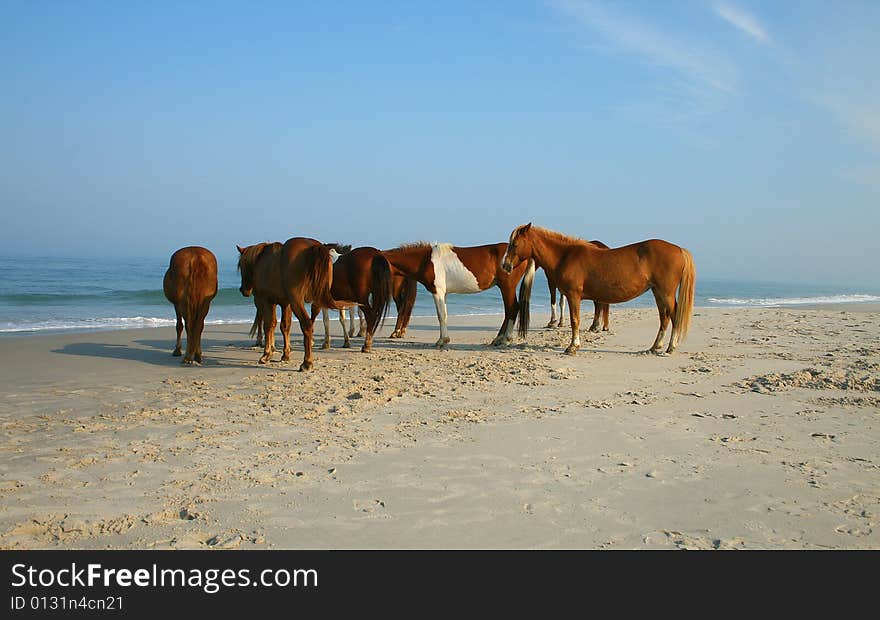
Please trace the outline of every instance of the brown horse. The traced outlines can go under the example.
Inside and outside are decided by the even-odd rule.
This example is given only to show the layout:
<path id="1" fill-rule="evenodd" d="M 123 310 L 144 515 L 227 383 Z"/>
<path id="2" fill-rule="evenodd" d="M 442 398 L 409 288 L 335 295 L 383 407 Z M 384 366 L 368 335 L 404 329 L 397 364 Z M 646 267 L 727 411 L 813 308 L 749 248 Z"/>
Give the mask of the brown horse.
<path id="1" fill-rule="evenodd" d="M 378 249 L 370 247 L 359 247 L 338 256 L 333 264 L 333 276 L 331 290 L 331 296 L 342 314 L 344 307 L 359 308 L 363 310 L 366 322 L 365 339 L 362 352 L 370 352 L 375 332 L 386 316 L 392 297 L 391 269 L 389 263 Z M 341 316 L 344 338 L 344 347 L 350 347 L 350 335 L 346 329 L 343 313 Z M 311 317 L 313 321 L 320 308 L 313 304 Z"/>
<path id="2" fill-rule="evenodd" d="M 392 287 L 393 297 L 397 312 L 397 317 L 395 327 L 389 338 L 404 338 L 416 300 L 418 280 L 412 278 L 408 278 L 392 267 Z"/>
<path id="3" fill-rule="evenodd" d="M 559 327 L 563 327 L 564 319 L 564 296 L 560 294 L 559 297 L 558 312 L 556 302 L 557 294 L 557 287 L 551 276 L 547 273 L 547 281 L 550 295 L 551 315 L 547 328 Z M 599 332 L 601 323 L 601 331 L 609 331 L 610 305 L 594 301 L 594 310 L 593 321 L 588 331 L 595 332 Z M 588 242 L 598 247 L 607 249 L 610 247 L 598 240 L 593 240 Z"/>
<path id="4" fill-rule="evenodd" d="M 318 308 L 325 307 L 336 309 L 329 294 L 329 288 L 332 281 L 332 261 L 329 248 L 316 240 L 305 238 L 291 238 L 283 245 L 277 242 L 257 244 L 243 248 L 236 246 L 240 254 L 238 265 L 241 276 L 240 292 L 245 296 L 253 294 L 258 316 L 263 321 L 264 351 L 258 362 L 265 363 L 270 361 L 274 352 L 274 331 L 276 324 L 275 305 L 282 306 L 281 330 L 284 343 L 281 361 L 286 363 L 290 358 L 290 329 L 292 322 L 292 314 L 296 314 L 303 331 L 305 355 L 300 370 L 306 370 L 312 367 L 312 346 L 313 326 L 311 317 L 305 310 L 304 304 L 314 300 Z M 325 269 L 324 258 L 329 261 Z"/>
<path id="5" fill-rule="evenodd" d="M 660 328 L 650 352 L 659 353 L 662 347 L 664 334 L 671 320 L 672 328 L 667 354 L 671 354 L 687 333 L 693 308 L 695 277 L 695 269 L 691 253 L 685 249 L 662 240 L 653 239 L 613 249 L 602 249 L 585 241 L 535 226 L 530 223 L 513 229 L 502 264 L 505 270 L 511 271 L 524 261 L 534 259 L 552 278 L 569 303 L 572 334 L 571 342 L 565 352 L 573 355 L 580 346 L 579 329 L 580 300 L 590 299 L 603 303 L 621 303 L 632 299 L 651 289 L 654 295 L 660 317 Z M 530 292 L 524 290 L 521 296 L 524 308 L 521 314 L 520 331 L 524 334 L 528 329 L 528 314 L 526 309 Z"/>
<path id="6" fill-rule="evenodd" d="M 174 306 L 176 315 L 176 345 L 172 355 L 181 356 L 181 335 L 185 322 L 186 336 L 186 351 L 182 364 L 202 363 L 201 337 L 209 307 L 218 290 L 217 265 L 216 256 L 204 247 L 191 246 L 180 249 L 173 254 L 163 280 L 163 290 L 166 297 Z"/>
<path id="7" fill-rule="evenodd" d="M 469 247 L 456 247 L 449 244 L 429 244 L 422 242 L 402 246 L 383 252 L 398 276 L 418 281 L 433 295 L 441 332 L 436 346 L 440 347 L 450 342 L 447 325 L 446 293 L 477 293 L 496 285 L 501 289 L 505 311 L 505 318 L 492 344 L 496 346 L 511 341 L 519 306 L 516 296 L 516 286 L 528 267 L 524 263 L 509 271 L 500 269 L 500 259 L 506 248 L 506 243 Z M 532 272 L 535 264 L 530 263 Z M 407 290 L 404 283 L 400 287 Z"/>

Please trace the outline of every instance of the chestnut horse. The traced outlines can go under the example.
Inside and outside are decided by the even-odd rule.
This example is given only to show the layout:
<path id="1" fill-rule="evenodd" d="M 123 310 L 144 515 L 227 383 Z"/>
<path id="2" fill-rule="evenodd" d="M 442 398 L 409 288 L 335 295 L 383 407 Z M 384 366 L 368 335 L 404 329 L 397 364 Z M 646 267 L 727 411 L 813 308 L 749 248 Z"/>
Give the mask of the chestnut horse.
<path id="1" fill-rule="evenodd" d="M 516 286 L 528 267 L 524 263 L 509 271 L 500 269 L 500 259 L 506 248 L 506 243 L 469 247 L 456 247 L 449 244 L 430 244 L 422 242 L 402 246 L 383 252 L 398 277 L 419 281 L 433 295 L 440 327 L 440 337 L 436 343 L 439 348 L 450 342 L 447 323 L 446 294 L 451 293 L 478 293 L 496 285 L 501 289 L 505 312 L 505 318 L 492 344 L 496 346 L 511 341 L 519 306 L 516 296 Z M 407 291 L 405 282 L 398 286 Z M 530 261 L 530 270 L 534 271 L 534 264 Z"/>
<path id="2" fill-rule="evenodd" d="M 416 300 L 418 281 L 413 278 L 409 278 L 402 275 L 392 266 L 392 288 L 393 296 L 397 312 L 397 317 L 395 327 L 389 338 L 404 338 Z"/>
<path id="3" fill-rule="evenodd" d="M 256 308 L 255 318 L 249 332 L 250 337 L 256 337 L 255 347 L 264 347 L 264 321 L 256 296 L 254 301 Z M 345 347 L 350 346 L 349 336 L 355 336 L 355 312 L 351 313 L 350 327 L 346 327 L 346 319 L 345 308 L 340 308 L 339 313 L 339 318 L 346 341 Z M 337 243 L 324 244 L 330 249 L 331 256 L 334 263 L 339 256 L 351 250 L 351 245 L 344 246 Z M 322 348 L 330 349 L 330 323 L 328 310 L 324 308 L 322 314 L 325 334 L 325 338 Z M 364 336 L 366 323 L 362 312 L 359 308 L 357 312 L 360 319 L 359 331 L 357 333 L 358 337 Z M 244 250 L 237 245 L 240 253 Z"/>
<path id="4" fill-rule="evenodd" d="M 389 263 L 378 249 L 370 247 L 360 247 L 338 256 L 333 264 L 333 277 L 331 289 L 331 296 L 339 308 L 345 341 L 343 347 L 350 347 L 349 333 L 345 330 L 344 307 L 362 309 L 366 320 L 365 339 L 361 352 L 367 352 L 371 350 L 374 334 L 387 315 L 392 296 L 391 269 Z M 312 319 L 316 318 L 319 307 L 312 305 Z M 355 312 L 352 308 L 352 318 Z M 325 320 L 325 326 L 329 321 Z"/>
<path id="5" fill-rule="evenodd" d="M 186 352 L 182 360 L 183 364 L 202 364 L 201 337 L 209 307 L 218 290 L 217 265 L 216 256 L 204 247 L 190 246 L 176 251 L 171 257 L 169 267 L 164 276 L 163 289 L 166 298 L 174 305 L 176 316 L 176 345 L 172 355 L 181 356 L 181 336 L 185 322 L 186 336 Z"/>
<path id="6" fill-rule="evenodd" d="M 550 295 L 551 315 L 547 328 L 559 327 L 563 327 L 564 319 L 564 308 L 565 304 L 563 295 L 559 294 L 558 312 L 557 307 L 556 299 L 557 288 L 551 276 L 547 274 L 547 281 Z M 600 332 L 600 321 L 602 324 L 601 331 L 609 331 L 610 305 L 594 301 L 594 315 L 589 331 L 596 332 Z M 589 242 L 601 248 L 608 249 L 609 246 L 598 240 L 593 240 Z"/>
<path id="7" fill-rule="evenodd" d="M 571 342 L 565 352 L 574 355 L 580 346 L 579 329 L 580 300 L 590 299 L 603 303 L 620 303 L 631 300 L 650 289 L 654 295 L 659 314 L 660 328 L 650 352 L 660 353 L 664 335 L 670 320 L 673 326 L 666 354 L 672 353 L 687 333 L 693 308 L 695 277 L 695 269 L 691 253 L 685 249 L 662 240 L 653 239 L 613 249 L 604 249 L 579 239 L 528 224 L 514 228 L 501 266 L 510 272 L 524 261 L 534 259 L 551 276 L 568 301 L 572 333 Z M 522 308 L 519 331 L 524 334 L 528 329 L 528 307 L 530 290 L 522 290 Z"/>
<path id="8" fill-rule="evenodd" d="M 332 282 L 332 261 L 329 248 L 314 239 L 297 237 L 289 239 L 284 245 L 277 243 L 263 243 L 243 248 L 237 246 L 240 253 L 238 267 L 241 274 L 240 292 L 245 296 L 253 294 L 263 325 L 265 345 L 260 364 L 269 362 L 274 352 L 275 305 L 282 305 L 281 331 L 284 342 L 281 362 L 290 360 L 290 328 L 292 321 L 292 313 L 296 315 L 304 335 L 304 358 L 299 370 L 309 370 L 313 365 L 312 353 L 313 325 L 310 314 L 305 310 L 305 303 L 314 302 L 314 307 L 338 309 L 330 294 Z"/>

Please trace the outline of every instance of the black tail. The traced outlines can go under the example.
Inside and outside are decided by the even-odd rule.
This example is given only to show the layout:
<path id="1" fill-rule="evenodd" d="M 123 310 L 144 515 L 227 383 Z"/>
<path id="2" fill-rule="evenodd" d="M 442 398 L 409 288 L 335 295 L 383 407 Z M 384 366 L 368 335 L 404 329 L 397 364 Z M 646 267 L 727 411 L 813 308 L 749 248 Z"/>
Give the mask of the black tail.
<path id="1" fill-rule="evenodd" d="M 405 329 L 408 325 L 411 313 L 415 303 L 417 294 L 418 281 L 412 278 L 406 278 L 399 294 L 395 301 L 397 308 L 398 316 L 402 318 L 403 324 L 399 326 Z"/>
<path id="2" fill-rule="evenodd" d="M 535 262 L 533 259 L 529 259 L 528 266 L 520 285 L 519 298 L 520 307 L 518 317 L 518 333 L 521 338 L 526 338 L 529 330 L 530 314 L 530 297 L 536 269 Z"/>
<path id="3" fill-rule="evenodd" d="M 383 325 L 388 312 L 393 297 L 391 273 L 390 265 L 385 257 L 378 253 L 374 256 L 371 266 L 371 307 L 374 317 L 374 325 L 368 326 L 371 330 L 370 334 L 374 333 L 378 326 Z"/>

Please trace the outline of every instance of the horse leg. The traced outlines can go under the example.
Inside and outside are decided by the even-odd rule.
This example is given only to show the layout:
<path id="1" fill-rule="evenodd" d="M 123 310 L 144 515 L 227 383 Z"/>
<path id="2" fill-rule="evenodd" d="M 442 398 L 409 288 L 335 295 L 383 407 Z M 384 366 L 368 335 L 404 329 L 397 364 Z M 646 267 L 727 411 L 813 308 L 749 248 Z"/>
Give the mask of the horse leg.
<path id="1" fill-rule="evenodd" d="M 674 297 L 670 306 L 670 300 L 666 299 L 661 293 L 654 289 L 653 291 L 658 311 L 660 323 L 659 329 L 655 340 L 648 352 L 656 354 L 660 352 L 663 346 L 664 334 L 671 319 L 674 303 Z"/>
<path id="2" fill-rule="evenodd" d="M 435 344 L 436 347 L 441 347 L 450 342 L 450 338 L 448 334 L 447 319 L 447 310 L 445 300 L 445 291 L 442 292 L 438 290 L 437 292 L 433 294 L 437 315 L 440 325 L 440 337 Z"/>
<path id="3" fill-rule="evenodd" d="M 594 311 L 593 320 L 589 328 L 589 331 L 595 333 L 600 331 L 600 319 L 602 307 L 602 304 L 594 300 Z"/>
<path id="4" fill-rule="evenodd" d="M 677 302 L 673 294 L 670 299 L 669 311 L 668 316 L 672 324 L 672 331 L 671 329 L 669 344 L 665 354 L 669 355 L 675 351 L 679 341 L 679 326 L 675 319 L 676 314 L 675 310 Z"/>
<path id="5" fill-rule="evenodd" d="M 176 323 L 176 345 L 172 353 L 172 356 L 178 357 L 182 355 L 181 342 L 181 336 L 183 329 L 183 321 L 182 316 L 178 307 L 175 303 Z"/>
<path id="6" fill-rule="evenodd" d="M 341 308 L 339 311 L 339 320 L 341 324 L 344 338 L 343 348 L 351 348 L 350 335 L 348 328 L 347 330 L 345 309 Z M 353 325 L 351 330 L 353 332 Z"/>
<path id="7" fill-rule="evenodd" d="M 200 364 L 202 363 L 202 354 L 201 339 L 204 327 L 204 323 L 209 310 L 210 301 L 206 301 L 199 307 L 194 327 L 194 341 L 195 349 L 193 357 L 194 362 Z"/>
<path id="8" fill-rule="evenodd" d="M 322 349 L 326 350 L 331 348 L 330 325 L 329 312 L 326 308 L 322 310 L 322 315 L 324 330 L 325 338 L 322 344 Z M 345 327 L 343 322 L 343 333 L 345 333 Z M 314 310 L 313 315 L 314 317 Z"/>
<path id="9" fill-rule="evenodd" d="M 265 364 L 270 361 L 274 352 L 275 326 L 276 319 L 275 312 L 275 305 L 270 303 L 261 304 L 261 314 L 263 323 L 264 337 L 264 349 L 263 354 L 259 360 L 259 364 Z"/>
<path id="10" fill-rule="evenodd" d="M 195 349 L 195 317 L 191 312 L 187 311 L 184 315 L 184 320 L 186 335 L 186 347 L 184 356 L 181 364 L 193 364 L 193 357 Z"/>
<path id="11" fill-rule="evenodd" d="M 580 305 L 580 291 L 566 293 L 566 298 L 569 305 L 570 324 L 572 335 L 570 345 L 565 349 L 565 354 L 571 355 L 575 355 L 577 350 L 580 346 L 579 327 L 580 317 L 579 319 Z"/>
<path id="12" fill-rule="evenodd" d="M 551 318 L 545 328 L 552 328 L 557 326 L 557 310 L 556 305 L 557 291 L 555 287 L 551 285 L 548 279 L 548 285 L 550 294 L 551 314 Z"/>
<path id="13" fill-rule="evenodd" d="M 313 366 L 312 350 L 313 342 L 313 322 L 302 301 L 298 300 L 294 300 L 291 304 L 292 311 L 296 316 L 300 323 L 304 339 L 304 356 L 303 361 L 299 369 L 301 371 L 310 370 Z"/>
<path id="14" fill-rule="evenodd" d="M 371 351 L 373 339 L 373 336 L 380 320 L 379 312 L 370 307 L 369 306 L 366 315 L 365 341 L 361 350 L 363 353 L 367 353 Z M 357 309 L 360 313 L 360 308 Z"/>
<path id="15" fill-rule="evenodd" d="M 366 336 L 367 332 L 367 324 L 364 313 L 359 306 L 357 310 L 359 322 L 359 328 L 357 333 L 357 337 L 362 337 Z M 354 319 L 353 314 L 352 316 L 352 322 Z"/>
<path id="16" fill-rule="evenodd" d="M 292 316 L 290 305 L 282 307 L 281 329 L 283 341 L 283 350 L 281 360 L 283 362 L 289 362 L 291 350 L 290 333 L 292 322 Z"/>
<path id="17" fill-rule="evenodd" d="M 498 346 L 504 344 L 510 344 L 513 340 L 513 333 L 519 308 L 519 305 L 516 298 L 516 291 L 515 286 L 511 286 L 507 289 L 501 286 L 503 299 L 505 310 L 505 318 L 496 337 L 492 342 L 492 346 Z"/>
<path id="18" fill-rule="evenodd" d="M 601 312 L 603 319 L 603 324 L 602 331 L 609 331 L 610 308 L 610 304 L 606 303 L 602 304 Z"/>

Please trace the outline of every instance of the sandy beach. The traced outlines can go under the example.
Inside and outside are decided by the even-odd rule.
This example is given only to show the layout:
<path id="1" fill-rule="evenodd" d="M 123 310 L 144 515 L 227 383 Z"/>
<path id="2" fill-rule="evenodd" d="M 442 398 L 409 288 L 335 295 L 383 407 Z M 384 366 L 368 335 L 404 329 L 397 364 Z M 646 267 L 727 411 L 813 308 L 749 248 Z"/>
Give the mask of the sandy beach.
<path id="1" fill-rule="evenodd" d="M 639 354 L 651 344 L 658 325 L 654 309 L 612 309 L 610 334 L 582 334 L 583 346 L 576 358 L 562 355 L 568 329 L 541 329 L 548 317 L 536 316 L 527 342 L 500 349 L 487 346 L 501 321 L 497 316 L 450 317 L 451 346 L 435 351 L 437 319 L 415 319 L 404 341 L 387 339 L 393 320 L 380 330 L 373 354 L 343 348 L 335 319 L 333 350 L 317 352 L 313 372 L 296 373 L 303 341 L 295 324 L 293 364 L 260 366 L 244 325 L 207 325 L 203 341 L 206 364 L 185 368 L 171 354 L 174 332 L 171 328 L 0 338 L 0 425 L 0 548 L 515 548 L 740 549 L 880 548 L 880 306 L 847 305 L 821 308 L 696 309 L 688 341 L 671 358 Z"/>

